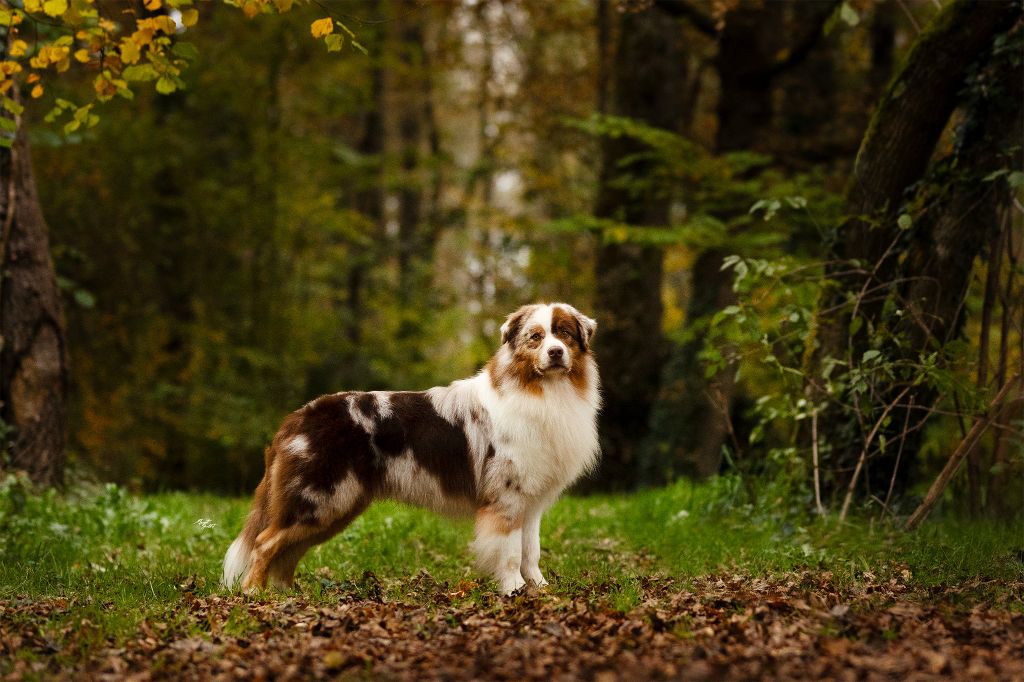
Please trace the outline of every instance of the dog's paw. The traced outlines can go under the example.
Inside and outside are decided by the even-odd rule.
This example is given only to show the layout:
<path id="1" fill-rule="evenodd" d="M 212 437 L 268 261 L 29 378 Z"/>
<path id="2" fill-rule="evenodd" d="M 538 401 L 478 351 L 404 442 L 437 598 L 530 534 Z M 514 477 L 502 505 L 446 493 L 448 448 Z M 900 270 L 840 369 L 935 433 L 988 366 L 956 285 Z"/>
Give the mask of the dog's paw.
<path id="1" fill-rule="evenodd" d="M 535 568 L 531 569 L 523 570 L 522 574 L 527 584 L 532 587 L 541 588 L 547 586 L 548 582 L 544 578 L 539 569 Z"/>
<path id="2" fill-rule="evenodd" d="M 526 586 L 526 582 L 519 574 L 503 578 L 500 581 L 500 591 L 503 596 L 511 596 Z"/>

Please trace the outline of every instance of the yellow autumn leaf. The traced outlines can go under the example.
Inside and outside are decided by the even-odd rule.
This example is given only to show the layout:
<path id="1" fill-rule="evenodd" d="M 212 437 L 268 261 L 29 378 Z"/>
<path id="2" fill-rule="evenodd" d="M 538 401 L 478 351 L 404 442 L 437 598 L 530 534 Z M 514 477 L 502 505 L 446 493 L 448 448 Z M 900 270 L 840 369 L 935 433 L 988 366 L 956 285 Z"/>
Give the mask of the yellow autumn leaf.
<path id="1" fill-rule="evenodd" d="M 46 15 L 53 17 L 58 17 L 64 14 L 68 8 L 67 0 L 44 0 L 43 5 L 43 10 Z"/>
<path id="2" fill-rule="evenodd" d="M 186 27 L 192 27 L 197 23 L 199 16 L 198 10 L 194 9 L 188 9 L 181 12 L 181 18 L 182 24 Z"/>
<path id="3" fill-rule="evenodd" d="M 264 3 L 260 0 L 248 0 L 242 5 L 242 10 L 245 16 L 250 19 L 259 14 L 262 10 Z"/>
<path id="4" fill-rule="evenodd" d="M 41 76 L 37 73 L 30 73 L 27 78 L 27 83 L 31 84 L 39 81 Z"/>
<path id="5" fill-rule="evenodd" d="M 28 47 L 27 43 L 23 40 L 17 39 L 12 42 L 8 52 L 10 56 L 15 57 L 23 56 L 26 52 Z"/>
<path id="6" fill-rule="evenodd" d="M 43 5 L 42 0 L 25 0 L 24 5 L 25 11 L 31 13 L 37 13 L 43 10 Z"/>
<path id="7" fill-rule="evenodd" d="M 162 5 L 162 0 L 144 0 L 144 5 L 146 9 L 150 11 L 154 11 L 159 10 Z"/>
<path id="8" fill-rule="evenodd" d="M 75 59 L 82 63 L 87 63 L 90 59 L 90 52 L 86 49 L 78 49 L 74 54 Z"/>
<path id="9" fill-rule="evenodd" d="M 105 101 L 110 99 L 117 93 L 117 89 L 114 84 L 102 75 L 99 75 L 94 81 L 94 90 L 101 101 Z"/>
<path id="10" fill-rule="evenodd" d="M 30 93 L 32 98 L 38 98 L 42 96 L 44 91 L 41 84 L 37 83 L 33 88 Z"/>
<path id="11" fill-rule="evenodd" d="M 320 38 L 333 32 L 333 21 L 329 16 L 312 22 L 311 27 L 311 33 L 314 38 Z"/>
<path id="12" fill-rule="evenodd" d="M 122 40 L 120 47 L 120 53 L 122 62 L 126 64 L 134 64 L 138 62 L 140 55 L 139 48 L 134 41 L 127 38 Z"/>

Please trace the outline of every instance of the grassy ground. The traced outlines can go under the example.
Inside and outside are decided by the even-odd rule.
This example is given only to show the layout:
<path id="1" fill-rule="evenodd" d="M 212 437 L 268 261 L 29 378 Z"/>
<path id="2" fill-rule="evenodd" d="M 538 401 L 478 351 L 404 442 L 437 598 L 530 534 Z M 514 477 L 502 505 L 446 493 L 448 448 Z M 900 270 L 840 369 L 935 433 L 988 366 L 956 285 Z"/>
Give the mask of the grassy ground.
<path id="1" fill-rule="evenodd" d="M 730 480 L 706 486 L 685 483 L 634 495 L 562 499 L 544 519 L 542 568 L 552 585 L 549 592 L 557 598 L 588 600 L 606 610 L 628 612 L 642 603 L 651 578 L 671 578 L 678 590 L 711 573 L 779 578 L 796 573 L 824 574 L 839 587 L 895 578 L 927 593 L 928 588 L 953 589 L 965 609 L 980 603 L 996 603 L 1012 612 L 1024 612 L 1023 524 L 931 519 L 917 532 L 909 535 L 884 524 L 860 520 L 840 528 L 833 519 L 813 520 L 734 502 L 739 496 Z M 13 478 L 0 486 L 0 614 L 14 630 L 20 617 L 38 619 L 33 631 L 46 632 L 53 649 L 73 661 L 137 635 L 141 623 L 155 623 L 176 636 L 209 636 L 209 624 L 179 610 L 183 600 L 218 595 L 221 558 L 247 512 L 248 500 L 179 493 L 135 497 L 112 485 L 66 495 L 29 496 Z M 492 603 L 492 589 L 473 567 L 467 548 L 472 525 L 390 503 L 377 504 L 334 540 L 311 551 L 299 567 L 298 595 L 309 604 L 338 604 L 339 595 L 424 606 L 434 603 L 440 590 L 464 605 Z M 230 612 L 220 631 L 241 637 L 265 626 L 242 608 Z M 42 601 L 58 606 L 34 612 L 18 606 Z M 25 648 L 22 657 L 40 656 L 38 649 Z M 285 596 L 271 593 L 263 601 L 280 601 Z"/>

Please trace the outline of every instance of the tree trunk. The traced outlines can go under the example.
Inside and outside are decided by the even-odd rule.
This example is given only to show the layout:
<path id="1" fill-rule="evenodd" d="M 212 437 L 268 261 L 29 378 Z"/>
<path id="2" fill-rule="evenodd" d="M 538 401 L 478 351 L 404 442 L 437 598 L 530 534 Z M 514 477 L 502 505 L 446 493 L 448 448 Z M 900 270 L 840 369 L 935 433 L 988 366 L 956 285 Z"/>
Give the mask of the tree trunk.
<path id="1" fill-rule="evenodd" d="M 32 480 L 43 485 L 60 485 L 63 481 L 67 419 L 68 359 L 63 311 L 50 250 L 48 231 L 39 202 L 23 127 L 18 120 L 16 139 L 11 149 L 0 149 L 0 222 L 2 229 L 0 240 L 0 343 L 0 416 L 5 427 L 14 429 L 3 438 L 10 449 L 10 466 L 27 471 Z"/>
<path id="2" fill-rule="evenodd" d="M 899 290 L 898 278 L 915 278 L 906 297 L 937 295 L 918 288 L 932 286 L 917 276 L 937 276 L 943 300 L 926 300 L 927 314 L 934 316 L 924 337 L 909 329 L 914 351 L 925 350 L 926 336 L 944 342 L 956 329 L 967 274 L 980 245 L 973 236 L 962 236 L 966 242 L 941 245 L 951 251 L 936 260 L 941 251 L 937 239 L 957 239 L 947 221 L 961 219 L 963 214 L 946 214 L 957 202 L 945 204 L 929 229 L 917 228 L 912 232 L 931 246 L 913 246 L 901 274 L 899 263 L 911 233 L 901 230 L 895 222 L 907 189 L 922 178 L 939 138 L 959 100 L 969 68 L 990 53 L 995 37 L 1011 28 L 1021 15 L 1017 3 L 958 0 L 944 8 L 922 33 L 879 104 L 861 146 L 846 195 L 846 220 L 835 236 L 819 309 L 813 346 L 809 358 L 809 393 L 817 402 L 827 399 L 824 387 L 818 379 L 829 357 L 857 366 L 868 348 L 869 330 L 881 325 L 885 299 Z M 821 435 L 833 448 L 832 463 L 838 471 L 851 471 L 863 445 L 863 432 L 853 413 L 832 414 L 819 422 L 824 428 Z M 874 492 L 891 483 L 896 448 L 889 448 L 889 454 L 874 458 L 865 481 Z M 916 453 L 905 445 L 894 489 L 899 494 Z M 863 319 L 856 334 L 849 334 L 853 309 L 846 296 L 876 290 L 857 304 L 857 315 Z M 916 395 L 915 404 L 920 408 L 931 405 L 934 396 Z M 838 271 L 850 269 L 852 259 L 859 263 L 859 274 L 839 276 Z M 891 423 L 903 425 L 902 415 L 894 413 Z"/>
<path id="3" fill-rule="evenodd" d="M 627 243 L 599 245 L 596 260 L 596 286 L 594 308 L 601 329 L 595 338 L 595 350 L 601 362 L 605 401 L 600 427 L 604 464 L 591 486 L 602 489 L 632 488 L 637 479 L 637 452 L 647 430 L 651 405 L 657 390 L 663 354 L 661 323 L 662 249 L 655 247 Z M 607 76 L 612 91 L 604 95 L 612 114 L 633 118 L 655 127 L 676 131 L 686 94 L 684 50 L 681 29 L 669 15 L 656 6 L 640 11 L 620 15 L 618 40 Z M 648 191 L 635 192 L 617 185 L 621 160 L 644 150 L 638 142 L 624 138 L 605 139 L 595 215 L 643 227 L 668 224 L 669 198 Z M 642 176 L 644 169 L 633 167 L 630 172 Z"/>
<path id="4" fill-rule="evenodd" d="M 927 186 L 938 188 L 924 200 L 925 212 L 918 219 L 901 271 L 898 295 L 906 312 L 895 329 L 909 341 L 903 358 L 913 362 L 921 352 L 939 348 L 960 335 L 965 321 L 964 306 L 976 259 L 990 246 L 1002 242 L 1001 215 L 1011 207 L 1012 191 L 1004 177 L 989 182 L 983 179 L 999 169 L 1021 167 L 1021 148 L 1024 143 L 1024 67 L 1004 56 L 984 71 L 984 82 L 1001 85 L 980 87 L 976 98 L 966 107 L 961 137 L 953 154 L 928 178 Z M 971 512 L 980 510 L 980 451 L 976 445 L 967 452 L 978 461 L 968 462 L 975 478 L 971 483 Z M 937 394 L 925 384 L 910 390 L 915 405 L 932 405 Z M 892 459 L 879 456 L 873 486 L 884 482 L 891 472 Z M 904 453 L 917 451 L 923 429 L 913 429 L 903 444 Z M 1001 251 L 997 248 L 989 252 L 990 267 L 998 269 Z M 895 479 L 901 488 L 906 485 L 908 468 L 903 464 Z M 905 422 L 904 405 L 893 412 L 893 424 Z M 911 414 L 909 423 L 916 426 L 923 416 Z M 899 434 L 890 429 L 890 440 Z"/>
<path id="5" fill-rule="evenodd" d="M 714 313 L 735 302 L 731 272 L 722 272 L 723 251 L 711 247 L 698 255 L 691 270 L 691 296 L 687 306 L 686 323 L 692 332 L 693 340 L 674 348 L 662 374 L 660 393 L 652 413 L 644 475 L 645 483 L 661 483 L 665 474 L 682 473 L 702 479 L 717 473 L 721 467 L 722 449 L 732 431 L 731 416 L 735 394 L 735 367 L 729 367 L 708 378 L 698 356 L 704 345 L 707 322 Z M 768 153 L 775 149 L 775 77 L 807 57 L 819 38 L 822 26 L 836 4 L 833 0 L 804 8 L 790 3 L 742 4 L 726 15 L 715 65 L 720 77 L 721 91 L 718 107 L 719 128 L 716 147 L 719 152 L 746 150 Z M 697 28 L 714 23 L 696 20 Z M 721 215 L 726 223 L 736 215 Z M 693 19 L 692 9 L 686 16 Z M 819 79 L 821 85 L 830 79 Z"/>

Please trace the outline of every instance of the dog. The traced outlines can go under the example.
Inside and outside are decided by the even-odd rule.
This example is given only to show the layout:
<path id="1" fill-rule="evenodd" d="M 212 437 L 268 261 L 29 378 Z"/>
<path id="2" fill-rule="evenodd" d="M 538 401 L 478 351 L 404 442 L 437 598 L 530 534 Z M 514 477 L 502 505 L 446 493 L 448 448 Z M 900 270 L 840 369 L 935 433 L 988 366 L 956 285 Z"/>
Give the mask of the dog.
<path id="1" fill-rule="evenodd" d="M 309 548 L 341 532 L 376 499 L 392 499 L 451 515 L 475 515 L 475 537 L 472 544 L 479 568 L 493 576 L 502 594 L 509 595 L 528 583 L 539 587 L 547 584 L 539 568 L 540 546 L 539 532 L 542 515 L 567 487 L 596 466 L 599 455 L 597 416 L 601 403 L 598 367 L 591 348 L 597 322 L 565 303 L 527 305 L 508 316 L 501 328 L 501 346 L 476 376 L 420 392 L 391 391 L 345 392 L 319 397 L 287 416 L 265 453 L 265 471 L 243 529 L 228 549 L 223 563 L 223 585 L 252 593 L 267 586 L 292 587 L 296 565 Z"/>

